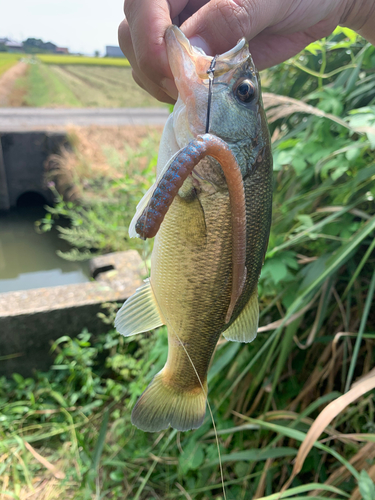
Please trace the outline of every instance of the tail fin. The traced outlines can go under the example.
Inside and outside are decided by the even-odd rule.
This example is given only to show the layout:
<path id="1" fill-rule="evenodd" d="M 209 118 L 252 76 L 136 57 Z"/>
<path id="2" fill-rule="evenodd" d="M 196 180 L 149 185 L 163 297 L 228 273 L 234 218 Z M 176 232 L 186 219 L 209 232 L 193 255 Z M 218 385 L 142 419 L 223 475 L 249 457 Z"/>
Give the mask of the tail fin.
<path id="1" fill-rule="evenodd" d="M 207 384 L 205 383 L 205 392 L 201 387 L 197 387 L 194 391 L 182 391 L 176 389 L 165 381 L 163 370 L 157 374 L 141 396 L 137 402 L 132 412 L 132 423 L 140 429 L 144 431 L 155 432 L 171 427 L 180 431 L 186 431 L 200 427 L 204 420 L 206 408 L 206 394 Z"/>

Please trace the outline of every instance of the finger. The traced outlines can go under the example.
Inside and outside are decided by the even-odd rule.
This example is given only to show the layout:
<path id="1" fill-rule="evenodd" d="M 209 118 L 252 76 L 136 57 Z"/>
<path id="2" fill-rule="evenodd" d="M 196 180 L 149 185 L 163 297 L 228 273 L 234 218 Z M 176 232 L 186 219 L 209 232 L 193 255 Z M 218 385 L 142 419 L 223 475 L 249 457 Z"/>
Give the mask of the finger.
<path id="1" fill-rule="evenodd" d="M 130 62 L 135 59 L 134 51 L 131 38 L 129 25 L 125 18 L 120 24 L 118 28 L 118 37 L 119 45 L 122 51 L 129 61 Z"/>
<path id="2" fill-rule="evenodd" d="M 297 54 L 310 43 L 317 40 L 305 33 L 295 33 L 291 35 L 276 35 L 264 33 L 261 33 L 249 42 L 249 48 L 256 67 L 259 71 L 268 68 L 285 61 Z"/>
<path id="3" fill-rule="evenodd" d="M 206 4 L 210 1 L 208 0 L 190 0 L 185 7 L 178 16 L 179 18 L 180 25 L 184 23 L 185 21 Z"/>
<path id="4" fill-rule="evenodd" d="M 239 39 L 244 37 L 248 40 L 253 38 L 264 29 L 268 26 L 271 26 L 287 14 L 292 0 L 284 0 L 283 4 L 279 7 L 275 7 L 275 3 L 270 0 L 262 0 L 262 2 L 256 2 L 248 0 L 211 0 L 184 22 L 181 28 L 185 35 L 194 43 L 195 38 L 202 40 L 207 46 L 210 54 L 220 54 L 230 49 L 235 46 Z"/>
<path id="5" fill-rule="evenodd" d="M 169 66 L 164 37 L 166 29 L 172 22 L 173 18 L 177 17 L 186 5 L 189 0 L 174 0 L 170 2 L 166 0 L 126 0 L 124 7 L 125 15 L 130 28 L 130 33 L 136 61 L 138 66 L 144 75 L 161 87 L 165 87 L 168 80 L 173 82 L 173 77 Z M 171 89 L 165 89 L 168 94 Z"/>
<path id="6" fill-rule="evenodd" d="M 138 76 L 133 70 L 133 78 L 138 85 L 158 100 L 158 101 L 163 102 L 170 104 L 175 104 L 176 100 L 171 97 L 165 93 L 163 89 L 159 87 L 151 81 L 146 78 L 145 75 Z"/>
<path id="7" fill-rule="evenodd" d="M 166 93 L 163 89 L 143 74 L 137 64 L 130 33 L 130 30 L 126 19 L 119 25 L 119 44 L 122 51 L 129 61 L 132 67 L 133 78 L 138 85 L 149 93 L 159 101 L 174 104 L 177 97 L 177 89 L 173 88 L 175 94 L 171 96 Z"/>

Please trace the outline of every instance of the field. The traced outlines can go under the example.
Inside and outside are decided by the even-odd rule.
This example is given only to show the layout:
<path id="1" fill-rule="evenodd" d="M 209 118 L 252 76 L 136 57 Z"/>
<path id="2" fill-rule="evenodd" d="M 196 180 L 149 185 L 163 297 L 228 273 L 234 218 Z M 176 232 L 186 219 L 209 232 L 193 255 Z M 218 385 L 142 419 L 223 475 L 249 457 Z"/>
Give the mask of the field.
<path id="1" fill-rule="evenodd" d="M 23 59 L 28 63 L 26 72 L 20 77 L 7 82 L 7 98 L 1 105 L 6 106 L 62 107 L 151 107 L 163 105 L 137 86 L 133 80 L 130 66 L 127 59 L 79 57 L 81 56 L 46 55 Z M 0 75 L 8 70 L 21 58 L 21 54 L 0 54 Z"/>
<path id="2" fill-rule="evenodd" d="M 0 78 L 2 74 L 3 74 L 21 59 L 22 55 L 20 54 L 4 53 L 0 53 Z"/>
<path id="3" fill-rule="evenodd" d="M 108 66 L 123 67 L 130 67 L 130 64 L 127 59 L 123 58 L 110 58 L 90 57 L 70 55 L 41 54 L 35 56 L 42 62 L 46 64 L 52 64 L 63 65 L 67 64 L 72 65 L 72 64 L 85 65 Z"/>

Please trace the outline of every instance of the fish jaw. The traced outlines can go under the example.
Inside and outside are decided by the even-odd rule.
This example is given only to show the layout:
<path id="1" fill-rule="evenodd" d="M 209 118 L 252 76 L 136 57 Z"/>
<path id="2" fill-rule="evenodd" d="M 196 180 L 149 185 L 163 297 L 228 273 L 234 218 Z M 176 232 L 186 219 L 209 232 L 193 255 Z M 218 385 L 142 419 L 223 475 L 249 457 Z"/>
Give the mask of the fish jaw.
<path id="1" fill-rule="evenodd" d="M 209 82 L 208 71 L 212 62 L 212 57 L 208 56 L 199 48 L 192 46 L 180 29 L 173 25 L 167 28 L 165 36 L 167 49 L 168 59 L 179 95 L 174 111 L 174 126 L 179 147 L 183 147 L 191 140 L 206 131 L 207 104 L 208 100 Z M 230 85 L 236 70 L 248 60 L 250 56 L 245 39 L 241 39 L 235 47 L 226 53 L 216 56 L 215 77 L 220 84 Z"/>
<path id="2" fill-rule="evenodd" d="M 187 117 L 179 116 L 184 122 L 180 127 L 181 129 L 188 127 L 194 136 L 205 131 L 204 114 L 196 111 L 204 108 L 204 104 L 207 100 L 207 94 L 208 84 L 204 84 L 203 79 L 208 79 L 207 72 L 212 58 L 206 55 L 201 51 L 192 46 L 189 41 L 177 27 L 173 25 L 167 28 L 165 36 L 166 42 L 168 59 L 179 95 L 178 101 L 175 108 L 175 115 L 180 115 L 185 113 Z M 203 97 L 201 89 L 202 85 L 206 87 L 205 92 L 205 97 Z M 181 136 L 181 132 L 176 134 Z"/>

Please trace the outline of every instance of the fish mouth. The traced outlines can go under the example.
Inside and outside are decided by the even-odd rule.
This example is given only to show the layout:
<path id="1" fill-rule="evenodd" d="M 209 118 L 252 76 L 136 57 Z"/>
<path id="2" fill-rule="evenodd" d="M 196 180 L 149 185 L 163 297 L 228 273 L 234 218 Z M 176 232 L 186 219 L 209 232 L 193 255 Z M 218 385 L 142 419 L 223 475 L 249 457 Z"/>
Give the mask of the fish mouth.
<path id="1" fill-rule="evenodd" d="M 189 75 L 194 67 L 195 76 L 202 81 L 208 79 L 207 73 L 213 58 L 207 55 L 202 49 L 191 45 L 189 40 L 177 26 L 172 25 L 167 28 L 165 35 L 168 57 L 172 72 L 175 79 L 180 77 L 182 71 L 189 69 Z M 231 71 L 246 61 L 249 57 L 248 47 L 245 38 L 241 38 L 238 42 L 235 47 L 224 53 L 216 56 L 215 77 L 219 77 Z"/>
<path id="2" fill-rule="evenodd" d="M 184 103 L 187 117 L 185 124 L 191 133 L 189 140 L 194 137 L 205 132 L 206 126 L 206 116 L 209 79 L 208 74 L 213 58 L 207 55 L 203 50 L 192 45 L 188 39 L 177 26 L 172 25 L 167 28 L 165 36 L 168 59 L 179 95 L 179 99 L 176 108 L 181 109 L 180 105 Z M 239 67 L 250 61 L 250 65 L 253 65 L 246 40 L 242 38 L 233 48 L 226 52 L 216 56 L 214 77 L 216 86 L 216 90 L 230 84 L 231 80 Z"/>

